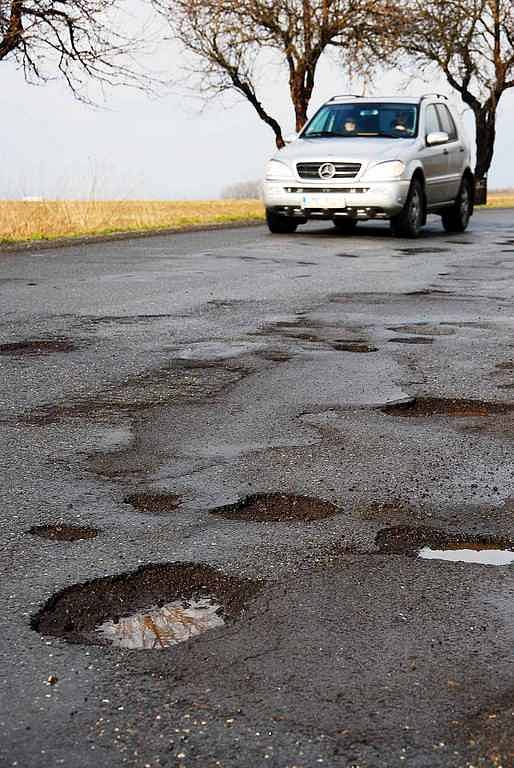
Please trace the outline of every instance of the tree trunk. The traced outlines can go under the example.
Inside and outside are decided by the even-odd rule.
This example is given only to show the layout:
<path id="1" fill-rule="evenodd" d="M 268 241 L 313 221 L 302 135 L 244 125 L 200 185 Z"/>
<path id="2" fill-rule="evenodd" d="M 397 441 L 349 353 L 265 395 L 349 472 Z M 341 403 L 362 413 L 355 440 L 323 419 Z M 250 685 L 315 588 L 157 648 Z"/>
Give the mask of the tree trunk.
<path id="1" fill-rule="evenodd" d="M 481 182 L 485 179 L 490 168 L 494 152 L 494 146 L 496 134 L 496 105 L 482 105 L 479 109 L 475 110 L 476 134 L 476 158 L 475 175 L 477 183 Z"/>

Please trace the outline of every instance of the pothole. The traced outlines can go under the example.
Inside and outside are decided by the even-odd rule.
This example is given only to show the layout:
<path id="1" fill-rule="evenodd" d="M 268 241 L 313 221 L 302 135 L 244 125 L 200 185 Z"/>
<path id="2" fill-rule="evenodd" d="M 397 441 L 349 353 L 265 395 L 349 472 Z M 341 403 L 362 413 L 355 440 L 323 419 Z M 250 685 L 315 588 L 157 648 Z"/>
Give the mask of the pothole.
<path id="1" fill-rule="evenodd" d="M 16 342 L 0 344 L 0 355 L 41 355 L 62 352 L 69 352 L 75 349 L 73 341 L 67 338 L 62 338 L 58 339 L 38 339 Z"/>
<path id="2" fill-rule="evenodd" d="M 163 514 L 175 511 L 180 505 L 181 501 L 181 497 L 175 494 L 161 493 L 141 493 L 130 494 L 123 499 L 124 503 L 129 504 L 138 511 L 148 514 Z"/>
<path id="3" fill-rule="evenodd" d="M 337 342 L 337 341 L 330 344 L 333 349 L 337 351 L 344 351 L 356 353 L 366 353 L 377 352 L 378 348 L 371 345 L 365 343 L 349 342 Z"/>
<path id="4" fill-rule="evenodd" d="M 277 350 L 263 350 L 256 353 L 259 357 L 265 360 L 273 362 L 287 362 L 293 358 L 289 353 L 283 351 Z"/>
<path id="5" fill-rule="evenodd" d="M 334 516 L 340 511 L 338 507 L 330 502 L 321 499 L 309 497 L 275 493 L 249 495 L 233 504 L 220 507 L 211 510 L 211 514 L 216 515 L 232 520 L 267 522 L 292 521 L 297 520 L 306 522 L 324 519 Z"/>
<path id="6" fill-rule="evenodd" d="M 441 253 L 446 253 L 450 252 L 450 249 L 434 247 L 432 248 L 428 247 L 424 248 L 423 247 L 417 248 L 404 248 L 396 249 L 396 252 L 405 255 L 427 255 Z"/>
<path id="7" fill-rule="evenodd" d="M 110 645 L 125 648 L 162 649 L 189 639 L 212 628 L 236 620 L 243 612 L 246 602 L 262 588 L 259 582 L 226 574 L 206 564 L 177 562 L 169 564 L 150 564 L 132 572 L 96 579 L 69 587 L 55 594 L 31 620 L 31 628 L 44 635 L 60 637 L 70 642 L 105 646 Z"/>
<path id="8" fill-rule="evenodd" d="M 432 344 L 434 340 L 430 337 L 412 336 L 404 337 L 392 338 L 388 341 L 392 343 L 407 344 Z"/>
<path id="9" fill-rule="evenodd" d="M 483 417 L 498 414 L 504 414 L 514 410 L 514 404 L 486 402 L 478 400 L 420 397 L 413 400 L 395 404 L 387 405 L 381 408 L 382 412 L 391 415 L 407 417 L 445 416 L 456 417 Z"/>
<path id="10" fill-rule="evenodd" d="M 489 565 L 506 565 L 514 562 L 514 542 L 510 539 L 505 537 L 485 536 L 468 536 L 464 534 L 452 534 L 428 527 L 409 527 L 400 526 L 383 529 L 377 533 L 375 542 L 381 553 L 394 554 L 405 554 L 413 557 L 418 556 L 424 559 L 436 559 L 459 562 L 479 563 Z"/>
<path id="11" fill-rule="evenodd" d="M 426 322 L 421 322 L 417 323 L 411 323 L 395 326 L 390 326 L 386 329 L 397 333 L 417 335 L 423 334 L 433 336 L 446 336 L 455 334 L 455 330 L 448 327 L 440 327 L 441 324 L 434 324 Z"/>
<path id="12" fill-rule="evenodd" d="M 26 533 L 48 539 L 54 541 L 58 541 L 71 542 L 86 539 L 92 539 L 96 537 L 100 531 L 96 528 L 83 526 L 71 526 L 58 523 L 35 526 L 31 527 Z"/>

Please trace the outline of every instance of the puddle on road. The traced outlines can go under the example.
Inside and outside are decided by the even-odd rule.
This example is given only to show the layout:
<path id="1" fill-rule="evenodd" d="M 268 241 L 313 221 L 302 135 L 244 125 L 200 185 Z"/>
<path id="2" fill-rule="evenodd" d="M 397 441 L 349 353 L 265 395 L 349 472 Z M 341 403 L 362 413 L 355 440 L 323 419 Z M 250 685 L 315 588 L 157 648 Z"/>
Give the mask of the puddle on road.
<path id="1" fill-rule="evenodd" d="M 459 418 L 470 417 L 484 417 L 496 414 L 504 414 L 514 410 L 514 404 L 497 402 L 488 402 L 477 400 L 422 397 L 398 404 L 388 405 L 381 408 L 384 414 L 406 417 L 447 416 Z"/>
<path id="2" fill-rule="evenodd" d="M 109 620 L 98 626 L 96 630 L 102 638 L 115 647 L 137 649 L 164 649 L 185 641 L 210 629 L 226 625 L 220 613 L 222 606 L 208 597 L 196 600 L 171 602 L 159 607 L 155 606 L 130 616 L 121 617 L 117 622 Z"/>
<path id="3" fill-rule="evenodd" d="M 250 495 L 233 504 L 224 506 L 211 510 L 211 514 L 233 520 L 264 522 L 295 521 L 295 520 L 307 522 L 329 518 L 339 513 L 339 508 L 327 501 L 321 499 L 301 496 L 271 493 Z"/>
<path id="4" fill-rule="evenodd" d="M 454 562 L 462 562 L 497 566 L 508 565 L 514 563 L 514 551 L 481 547 L 467 548 L 467 546 L 460 547 L 455 548 L 440 550 L 424 547 L 419 551 L 418 556 L 423 559 L 433 559 Z"/>
<path id="5" fill-rule="evenodd" d="M 442 559 L 456 562 L 460 561 L 496 565 L 502 565 L 514 562 L 514 542 L 506 537 L 471 535 L 457 533 L 453 534 L 438 529 L 421 526 L 417 527 L 401 526 L 396 526 L 380 530 L 377 534 L 375 542 L 381 553 L 388 554 L 405 554 L 412 557 L 418 556 L 427 559 Z"/>
<path id="6" fill-rule="evenodd" d="M 234 621 L 241 616 L 246 604 L 262 587 L 262 582 L 230 575 L 203 563 L 176 562 L 145 565 L 134 571 L 96 579 L 74 585 L 54 594 L 31 619 L 31 628 L 41 634 L 63 638 L 69 642 L 103 646 L 112 645 L 119 647 L 162 648 L 188 639 L 215 626 Z"/>
<path id="7" fill-rule="evenodd" d="M 42 355 L 61 352 L 70 352 L 74 350 L 75 346 L 72 340 L 67 338 L 61 338 L 59 339 L 39 339 L 0 344 L 0 355 Z"/>
<path id="8" fill-rule="evenodd" d="M 62 524 L 44 524 L 46 525 L 35 526 L 31 527 L 26 533 L 54 541 L 59 541 L 70 542 L 87 539 L 94 539 L 98 534 L 100 530 L 90 527 L 74 526 L 70 526 Z"/>
<path id="9" fill-rule="evenodd" d="M 181 501 L 181 497 L 174 494 L 163 493 L 159 494 L 155 493 L 135 493 L 127 496 L 123 499 L 124 503 L 129 504 L 138 511 L 148 514 L 162 514 L 175 511 L 180 505 Z"/>

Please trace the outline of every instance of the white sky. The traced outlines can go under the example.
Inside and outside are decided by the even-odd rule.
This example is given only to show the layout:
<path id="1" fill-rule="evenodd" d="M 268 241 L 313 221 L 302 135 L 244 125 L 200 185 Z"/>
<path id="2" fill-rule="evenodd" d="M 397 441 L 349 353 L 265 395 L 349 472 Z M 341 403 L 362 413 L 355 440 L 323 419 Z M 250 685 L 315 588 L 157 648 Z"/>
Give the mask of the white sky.
<path id="1" fill-rule="evenodd" d="M 230 108 L 227 103 L 213 102 L 203 112 L 195 99 L 173 93 L 154 100 L 130 90 L 115 90 L 109 94 L 108 109 L 95 109 L 77 102 L 62 83 L 54 82 L 38 87 L 28 85 L 12 63 L 0 62 L 1 90 L 0 152 L 0 199 L 39 195 L 50 198 L 182 199 L 218 197 L 223 187 L 231 183 L 259 178 L 267 158 L 275 151 L 272 131 L 258 119 L 247 102 L 237 100 Z M 505 94 L 501 105 L 495 158 L 490 175 L 490 187 L 514 187 L 514 92 Z M 270 67 L 263 99 L 274 114 L 279 117 L 286 132 L 293 129 L 293 116 L 288 106 L 285 80 L 277 67 Z M 311 104 L 311 112 L 324 100 L 334 94 L 354 90 L 334 63 L 325 61 L 319 70 L 317 88 Z M 399 76 L 391 75 L 374 84 L 369 93 L 384 94 L 407 93 Z M 171 47 L 156 54 L 155 66 L 168 66 L 177 75 L 177 54 Z M 408 89 L 410 93 L 420 93 L 435 88 L 419 84 Z"/>

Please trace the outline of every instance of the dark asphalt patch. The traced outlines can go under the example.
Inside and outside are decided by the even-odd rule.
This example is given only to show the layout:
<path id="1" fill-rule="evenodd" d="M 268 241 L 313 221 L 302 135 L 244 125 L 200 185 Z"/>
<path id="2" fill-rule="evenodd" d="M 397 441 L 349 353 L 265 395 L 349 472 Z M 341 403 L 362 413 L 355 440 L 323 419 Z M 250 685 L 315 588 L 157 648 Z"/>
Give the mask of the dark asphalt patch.
<path id="1" fill-rule="evenodd" d="M 177 495 L 164 493 L 159 494 L 145 493 L 134 493 L 124 497 L 123 502 L 130 505 L 138 511 L 148 514 L 163 514 L 175 511 L 180 505 L 181 501 L 181 497 Z"/>
<path id="2" fill-rule="evenodd" d="M 503 414 L 514 411 L 514 404 L 506 403 L 497 403 L 475 400 L 420 397 L 410 401 L 397 404 L 387 405 L 381 408 L 382 412 L 391 415 L 406 417 L 448 416 L 453 417 L 483 417 L 498 414 Z"/>
<path id="3" fill-rule="evenodd" d="M 333 349 L 337 351 L 343 351 L 357 353 L 368 353 L 377 352 L 378 348 L 365 343 L 351 342 L 336 342 L 329 344 Z"/>
<path id="4" fill-rule="evenodd" d="M 154 607 L 158 608 L 174 602 L 207 599 L 216 601 L 221 607 L 225 621 L 233 621 L 241 615 L 247 602 L 261 589 L 262 584 L 256 581 L 226 574 L 206 564 L 185 562 L 186 563 L 151 564 L 130 572 L 96 579 L 68 587 L 52 596 L 31 619 L 31 628 L 41 634 L 64 638 L 67 642 L 97 645 L 111 645 L 107 637 L 97 631 L 98 627 L 108 621 L 117 622 L 122 618 Z"/>
<path id="5" fill-rule="evenodd" d="M 329 518 L 339 513 L 339 508 L 330 502 L 317 498 L 275 493 L 249 495 L 233 504 L 227 505 L 213 509 L 210 513 L 227 519 L 234 520 L 262 522 L 297 521 L 307 522 Z"/>
<path id="6" fill-rule="evenodd" d="M 35 526 L 32 527 L 25 533 L 54 541 L 65 542 L 70 542 L 87 539 L 92 539 L 96 537 L 100 531 L 94 527 L 72 526 L 58 523 Z"/>
<path id="7" fill-rule="evenodd" d="M 375 543 L 381 553 L 394 554 L 404 554 L 415 556 L 422 548 L 427 547 L 437 550 L 458 550 L 466 549 L 479 551 L 484 550 L 511 550 L 514 545 L 514 541 L 506 537 L 469 535 L 457 533 L 450 533 L 429 527 L 422 527 L 397 526 L 380 530 L 376 536 Z"/>
<path id="8" fill-rule="evenodd" d="M 35 339 L 9 343 L 0 344 L 0 355 L 15 355 L 19 356 L 24 355 L 43 355 L 62 352 L 70 352 L 76 349 L 74 342 L 70 339 L 66 338 L 58 339 Z"/>

